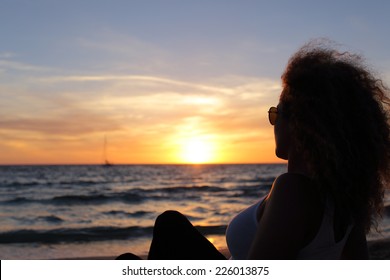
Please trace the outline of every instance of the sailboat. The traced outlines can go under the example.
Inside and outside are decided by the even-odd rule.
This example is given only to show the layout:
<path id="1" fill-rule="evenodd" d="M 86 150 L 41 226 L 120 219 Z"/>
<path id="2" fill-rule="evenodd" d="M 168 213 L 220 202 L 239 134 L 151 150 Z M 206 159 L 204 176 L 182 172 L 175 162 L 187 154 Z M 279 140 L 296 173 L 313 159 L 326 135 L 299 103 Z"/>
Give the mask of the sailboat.
<path id="1" fill-rule="evenodd" d="M 114 165 L 108 161 L 107 156 L 107 138 L 105 135 L 104 141 L 104 145 L 103 156 L 104 160 L 103 167 L 109 167 Z"/>

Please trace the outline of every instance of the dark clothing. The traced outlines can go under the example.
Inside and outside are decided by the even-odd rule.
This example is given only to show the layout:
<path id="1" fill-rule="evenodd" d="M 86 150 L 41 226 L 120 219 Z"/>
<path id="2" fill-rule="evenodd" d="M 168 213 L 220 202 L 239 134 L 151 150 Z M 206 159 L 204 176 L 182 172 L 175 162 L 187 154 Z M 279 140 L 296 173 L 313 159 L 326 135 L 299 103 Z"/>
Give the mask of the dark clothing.
<path id="1" fill-rule="evenodd" d="M 225 256 L 218 251 L 208 239 L 203 236 L 190 222 L 184 215 L 176 211 L 166 211 L 156 219 L 153 233 L 153 237 L 148 256 L 148 260 L 226 260 Z M 119 259 L 141 259 L 130 253 L 125 253 L 116 258 Z"/>

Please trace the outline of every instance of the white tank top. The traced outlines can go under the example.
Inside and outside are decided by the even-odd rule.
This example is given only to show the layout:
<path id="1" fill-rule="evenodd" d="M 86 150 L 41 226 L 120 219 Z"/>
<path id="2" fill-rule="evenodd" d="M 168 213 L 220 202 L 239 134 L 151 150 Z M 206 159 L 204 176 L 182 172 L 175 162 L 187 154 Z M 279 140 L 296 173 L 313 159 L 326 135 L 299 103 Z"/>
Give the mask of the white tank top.
<path id="1" fill-rule="evenodd" d="M 340 259 L 343 248 L 354 225 L 349 225 L 343 238 L 339 242 L 335 242 L 333 226 L 334 206 L 328 198 L 320 227 L 315 237 L 308 245 L 301 249 L 297 256 L 297 259 Z M 256 203 L 248 208 L 244 210 L 234 217 L 229 224 L 226 231 L 226 239 L 229 250 L 231 254 L 231 259 L 247 259 L 253 241 L 258 227 L 257 214 L 257 210 L 259 206 L 265 198 L 265 196 Z"/>
<path id="2" fill-rule="evenodd" d="M 241 212 L 232 219 L 227 228 L 226 233 L 226 239 L 227 245 L 231 255 L 231 259 L 247 259 L 251 245 L 256 233 L 258 224 L 257 217 L 257 210 L 259 206 L 263 201 L 267 197 L 265 196 L 258 201 L 258 202 L 246 209 Z"/>

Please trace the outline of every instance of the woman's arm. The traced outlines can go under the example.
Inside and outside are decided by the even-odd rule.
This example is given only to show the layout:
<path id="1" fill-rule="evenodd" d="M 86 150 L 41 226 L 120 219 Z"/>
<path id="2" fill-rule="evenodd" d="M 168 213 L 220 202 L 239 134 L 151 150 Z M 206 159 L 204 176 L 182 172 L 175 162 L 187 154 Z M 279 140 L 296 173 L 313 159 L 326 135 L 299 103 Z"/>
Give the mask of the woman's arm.
<path id="1" fill-rule="evenodd" d="M 251 259 L 294 259 L 300 250 L 306 244 L 310 234 L 318 229 L 322 215 L 320 204 L 314 188 L 308 179 L 300 175 L 287 173 L 280 176 L 276 179 L 268 196 L 263 214 L 260 218 L 257 232 L 248 257 Z M 316 227 L 313 232 L 312 227 Z"/>

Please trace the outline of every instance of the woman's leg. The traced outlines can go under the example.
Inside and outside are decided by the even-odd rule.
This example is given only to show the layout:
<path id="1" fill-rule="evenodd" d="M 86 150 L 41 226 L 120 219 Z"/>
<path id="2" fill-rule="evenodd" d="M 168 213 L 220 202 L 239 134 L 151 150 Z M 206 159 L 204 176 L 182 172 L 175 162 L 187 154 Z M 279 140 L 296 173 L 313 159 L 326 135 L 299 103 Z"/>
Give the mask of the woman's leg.
<path id="1" fill-rule="evenodd" d="M 184 215 L 176 211 L 166 211 L 157 218 L 155 224 L 153 234 L 153 238 L 149 252 L 148 259 L 154 260 L 163 259 L 191 260 L 226 259 L 224 255 L 219 252 L 188 220 Z"/>
<path id="2" fill-rule="evenodd" d="M 124 253 L 114 259 L 116 260 L 143 260 L 140 257 L 134 254 L 130 253 Z"/>

